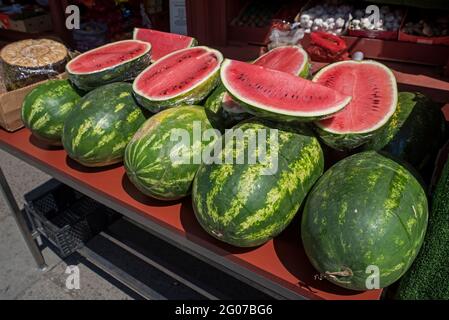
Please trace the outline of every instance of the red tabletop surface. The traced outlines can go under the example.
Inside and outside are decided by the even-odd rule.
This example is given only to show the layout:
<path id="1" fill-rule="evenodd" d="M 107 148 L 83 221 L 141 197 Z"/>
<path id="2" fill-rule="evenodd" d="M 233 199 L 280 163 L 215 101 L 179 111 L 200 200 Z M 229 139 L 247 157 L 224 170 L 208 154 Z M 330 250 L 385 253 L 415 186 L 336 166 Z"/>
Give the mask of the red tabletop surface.
<path id="1" fill-rule="evenodd" d="M 246 249 L 232 247 L 222 243 L 208 235 L 200 226 L 196 220 L 191 205 L 191 199 L 187 198 L 182 201 L 168 202 L 159 201 L 145 196 L 135 189 L 126 176 L 123 166 L 119 165 L 105 168 L 87 168 L 80 165 L 71 160 L 62 149 L 47 149 L 32 137 L 28 129 L 22 129 L 14 133 L 8 133 L 0 128 L 0 144 L 4 144 L 25 156 L 31 158 L 86 187 L 109 198 L 178 234 L 197 244 L 201 245 L 222 256 L 280 284 L 308 298 L 317 299 L 379 299 L 382 291 L 374 290 L 363 292 L 351 291 L 340 288 L 325 280 L 316 279 L 317 271 L 313 268 L 305 255 L 300 239 L 299 214 L 287 229 L 279 236 L 265 244 L 256 248 Z"/>

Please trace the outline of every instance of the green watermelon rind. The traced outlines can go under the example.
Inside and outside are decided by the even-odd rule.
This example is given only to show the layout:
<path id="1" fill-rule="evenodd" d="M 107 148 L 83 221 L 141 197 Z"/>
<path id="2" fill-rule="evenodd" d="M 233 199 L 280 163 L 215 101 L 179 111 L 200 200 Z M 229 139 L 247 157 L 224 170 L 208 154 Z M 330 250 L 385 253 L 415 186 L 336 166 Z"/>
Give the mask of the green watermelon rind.
<path id="1" fill-rule="evenodd" d="M 64 124 L 62 139 L 63 146 L 70 158 L 87 167 L 102 167 L 122 162 L 126 146 L 140 126 L 145 122 L 145 116 L 133 97 L 132 90 L 132 85 L 128 83 L 118 82 L 100 87 L 90 92 L 79 101 L 76 107 L 69 115 Z"/>
<path id="2" fill-rule="evenodd" d="M 368 150 L 383 151 L 400 160 L 406 161 L 419 170 L 429 163 L 438 150 L 443 139 L 445 130 L 445 125 L 444 116 L 438 105 L 425 96 L 419 93 L 407 92 L 400 92 L 398 96 L 398 104 L 395 112 L 387 124 L 374 134 L 370 140 L 361 149 Z"/>
<path id="3" fill-rule="evenodd" d="M 273 175 L 262 176 L 258 173 L 267 164 L 203 164 L 198 171 L 193 183 L 192 192 L 192 202 L 195 215 L 202 228 L 214 238 L 237 247 L 253 247 L 261 245 L 281 233 L 290 223 L 296 214 L 308 191 L 322 174 L 324 166 L 324 158 L 320 144 L 311 131 L 303 125 L 292 127 L 285 124 L 275 123 L 266 120 L 253 118 L 237 125 L 234 129 L 240 129 L 244 131 L 254 129 L 279 129 L 279 162 L 278 171 Z M 245 145 L 245 155 L 248 150 Z M 223 143 L 224 136 L 219 143 Z M 271 143 L 266 150 L 270 150 Z M 262 181 L 267 181 L 265 186 Z"/>
<path id="4" fill-rule="evenodd" d="M 374 269 L 368 270 L 369 266 L 377 266 L 380 272 L 379 287 L 383 288 L 397 281 L 409 268 L 421 248 L 426 231 L 428 215 L 428 204 L 425 191 L 415 177 L 399 164 L 373 151 L 356 154 L 344 159 L 325 172 L 310 192 L 304 207 L 301 225 L 301 236 L 305 252 L 315 269 L 328 280 L 341 287 L 352 290 L 361 291 L 368 290 L 366 282 Z"/>
<path id="5" fill-rule="evenodd" d="M 316 130 L 323 142 L 334 149 L 342 151 L 346 150 L 350 150 L 360 146 L 368 142 L 382 127 L 386 125 L 395 112 L 398 100 L 398 93 L 396 81 L 394 74 L 389 68 L 382 64 L 372 60 L 368 60 L 356 61 L 352 60 L 350 61 L 342 61 L 331 64 L 323 68 L 318 72 L 315 75 L 312 80 L 313 82 L 317 82 L 321 75 L 328 70 L 332 68 L 337 67 L 342 64 L 354 63 L 355 64 L 371 64 L 382 68 L 387 72 L 392 80 L 394 96 L 393 97 L 390 112 L 385 115 L 384 119 L 371 128 L 360 132 L 337 132 L 324 127 L 319 122 L 315 122 Z"/>
<path id="6" fill-rule="evenodd" d="M 192 135 L 192 128 L 191 124 L 195 121 L 201 122 L 201 130 L 214 129 L 213 125 L 209 120 L 204 108 L 199 106 L 192 106 L 180 106 L 162 111 L 147 120 L 136 133 L 127 146 L 125 152 L 124 162 L 126 173 L 130 180 L 141 192 L 150 197 L 165 201 L 177 200 L 190 195 L 192 183 L 197 170 L 201 165 L 192 162 L 187 164 L 175 164 L 170 160 L 171 150 L 178 142 L 169 140 L 171 138 L 169 134 L 171 129 L 186 129 Z M 200 156 L 204 147 L 210 143 L 202 142 L 202 148 L 196 150 Z M 220 138 L 218 133 L 215 138 Z M 190 152 L 192 149 L 192 145 L 190 145 Z"/>
<path id="7" fill-rule="evenodd" d="M 153 98 L 141 92 L 137 89 L 136 85 L 140 79 L 147 71 L 163 61 L 167 58 L 175 54 L 179 54 L 180 52 L 193 49 L 192 48 L 188 48 L 176 51 L 162 58 L 147 68 L 138 76 L 136 78 L 133 84 L 134 95 L 141 106 L 153 113 L 156 113 L 171 107 L 182 104 L 186 104 L 191 105 L 196 104 L 206 98 L 209 94 L 219 83 L 220 79 L 219 77 L 220 67 L 223 60 L 223 55 L 217 50 L 203 46 L 199 46 L 195 49 L 201 48 L 209 52 L 213 52 L 217 57 L 219 62 L 217 66 L 207 77 L 185 92 L 180 93 L 173 97 L 160 99 L 161 98 Z"/>
<path id="8" fill-rule="evenodd" d="M 270 107 L 255 103 L 247 98 L 240 96 L 233 91 L 226 78 L 226 69 L 233 61 L 226 58 L 222 65 L 220 74 L 222 82 L 231 96 L 239 102 L 248 112 L 260 117 L 272 120 L 279 120 L 303 122 L 307 122 L 314 121 L 331 117 L 331 116 L 344 108 L 350 101 L 352 97 L 348 97 L 343 101 L 323 111 L 317 112 L 291 111 L 283 111 L 279 109 L 274 110 Z"/>
<path id="9" fill-rule="evenodd" d="M 146 51 L 140 55 L 130 60 L 128 60 L 122 63 L 99 71 L 88 73 L 78 73 L 70 71 L 70 61 L 66 66 L 66 70 L 71 81 L 73 83 L 80 89 L 88 91 L 92 90 L 103 85 L 115 82 L 120 82 L 132 80 L 146 68 L 151 64 L 151 44 L 138 40 L 125 40 L 108 44 L 87 52 L 89 52 L 113 45 L 121 42 L 132 41 L 139 42 L 147 47 Z M 77 57 L 83 56 L 81 55 Z"/>
<path id="10" fill-rule="evenodd" d="M 71 110 L 75 108 L 76 104 L 81 98 L 79 92 L 73 88 L 68 80 L 50 80 L 38 86 L 28 93 L 23 102 L 21 112 L 21 117 L 24 124 L 39 140 L 50 146 L 62 146 L 61 140 L 64 122 Z"/>

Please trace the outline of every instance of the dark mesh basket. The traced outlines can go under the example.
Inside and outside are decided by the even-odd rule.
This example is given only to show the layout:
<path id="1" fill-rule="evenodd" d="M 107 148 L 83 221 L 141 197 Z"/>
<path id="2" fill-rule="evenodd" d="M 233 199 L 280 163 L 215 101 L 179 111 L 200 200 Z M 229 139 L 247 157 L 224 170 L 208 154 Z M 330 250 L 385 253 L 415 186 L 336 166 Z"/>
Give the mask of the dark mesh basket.
<path id="1" fill-rule="evenodd" d="M 116 219 L 118 214 L 94 200 L 55 180 L 51 180 L 43 185 L 25 195 L 25 210 L 34 228 L 54 245 L 58 248 L 59 252 L 62 257 L 66 257 L 84 245 L 87 241 L 100 232 Z"/>

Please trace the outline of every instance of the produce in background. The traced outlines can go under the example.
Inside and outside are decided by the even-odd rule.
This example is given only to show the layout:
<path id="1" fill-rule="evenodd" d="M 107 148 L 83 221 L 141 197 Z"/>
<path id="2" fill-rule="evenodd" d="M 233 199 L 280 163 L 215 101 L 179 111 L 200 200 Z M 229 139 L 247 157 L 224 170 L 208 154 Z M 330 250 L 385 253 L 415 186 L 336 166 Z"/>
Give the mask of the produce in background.
<path id="1" fill-rule="evenodd" d="M 201 46 L 176 51 L 160 59 L 142 72 L 134 81 L 133 88 L 136 97 L 139 103 L 151 112 L 156 113 L 164 109 L 181 104 L 194 104 L 199 102 L 205 98 L 217 85 L 219 81 L 219 72 L 223 57 L 219 51 Z"/>
<path id="2" fill-rule="evenodd" d="M 121 162 L 123 158 L 125 147 L 139 128 L 144 123 L 145 118 L 140 108 L 135 101 L 132 94 L 132 84 L 117 82 L 100 87 L 90 92 L 81 99 L 75 108 L 69 115 L 64 124 L 62 139 L 63 145 L 68 154 L 71 158 L 88 167 L 100 167 Z"/>
<path id="3" fill-rule="evenodd" d="M 449 287 L 447 283 L 447 278 L 449 274 L 449 257 L 448 253 L 449 243 L 449 161 L 447 161 L 440 178 L 435 191 L 432 202 L 432 210 L 430 215 L 428 228 L 422 248 L 413 264 L 409 270 L 401 280 L 396 295 L 396 299 L 411 300 L 422 300 L 426 299 L 437 300 L 449 300 Z"/>
<path id="4" fill-rule="evenodd" d="M 377 267 L 379 272 L 379 287 L 383 288 L 397 281 L 409 268 L 421 247 L 426 230 L 428 215 L 428 207 L 426 195 L 420 184 L 406 169 L 395 162 L 372 151 L 353 155 L 339 162 L 328 170 L 318 181 L 308 196 L 303 212 L 301 234 L 305 251 L 312 264 L 326 279 L 339 286 L 354 290 L 368 290 L 367 283 L 376 284 L 374 280 L 367 278 L 377 270 L 369 266 Z"/>
<path id="5" fill-rule="evenodd" d="M 3 80 L 8 91 L 15 90 L 32 84 L 41 81 L 54 77 L 63 72 L 66 64 L 69 59 L 69 55 L 66 47 L 62 44 L 53 40 L 45 39 L 34 40 L 30 39 L 11 43 L 7 45 L 1 50 L 0 55 L 3 66 Z"/>
<path id="6" fill-rule="evenodd" d="M 276 120 L 282 120 L 311 121 L 328 117 L 341 110 L 351 101 L 350 95 L 344 94 L 308 80 L 286 73 L 251 64 L 233 60 L 226 59 L 221 68 L 221 79 L 223 84 L 231 95 L 244 106 L 247 111 L 255 115 Z"/>
<path id="7" fill-rule="evenodd" d="M 439 106 L 420 93 L 402 92 L 398 96 L 398 100 L 397 109 L 387 124 L 379 130 L 375 132 L 369 142 L 362 147 L 365 150 L 383 151 L 391 155 L 395 158 L 406 161 L 419 171 L 423 170 L 426 165 L 432 165 L 436 155 L 443 142 L 445 131 L 445 121 L 444 116 Z"/>
<path id="8" fill-rule="evenodd" d="M 379 12 L 379 19 L 376 21 L 371 18 L 372 12 L 368 13 L 370 14 L 365 13 L 364 9 L 358 9 L 352 14 L 354 18 L 350 21 L 349 28 L 353 30 L 378 31 L 395 31 L 397 32 L 401 24 L 404 15 L 404 11 L 401 8 L 393 9 L 388 6 L 381 6 Z"/>
<path id="9" fill-rule="evenodd" d="M 222 163 L 202 164 L 194 180 L 192 195 L 194 212 L 200 224 L 210 235 L 229 244 L 240 247 L 251 247 L 260 245 L 281 233 L 294 217 L 306 195 L 323 171 L 324 162 L 323 155 L 319 142 L 303 124 L 290 127 L 260 119 L 251 119 L 232 128 L 237 136 L 239 128 L 245 140 L 236 143 L 225 134 L 215 146 L 224 146 L 216 155 L 217 159 L 221 159 Z M 259 156 L 258 161 L 249 162 L 250 154 L 254 157 Z M 260 139 L 258 144 L 248 143 L 253 139 Z M 264 131 L 266 136 L 259 136 Z M 238 161 L 241 156 L 243 161 Z"/>
<path id="10" fill-rule="evenodd" d="M 371 60 L 363 61 L 341 61 L 322 68 L 313 78 L 313 82 L 333 89 L 344 95 L 352 95 L 352 100 L 342 111 L 327 119 L 316 122 L 317 131 L 320 137 L 327 145 L 338 150 L 350 150 L 367 142 L 376 131 L 386 124 L 396 110 L 398 96 L 396 80 L 391 70 L 382 64 Z"/>
<path id="11" fill-rule="evenodd" d="M 338 5 L 328 2 L 321 5 L 317 5 L 307 9 L 302 12 L 299 18 L 300 25 L 305 31 L 307 33 L 318 31 L 327 32 L 336 35 L 342 34 L 346 30 L 346 26 L 350 18 L 350 14 L 352 10 L 352 6 L 348 5 Z"/>
<path id="12" fill-rule="evenodd" d="M 61 145 L 61 139 L 64 122 L 70 113 L 76 106 L 81 97 L 79 93 L 71 84 L 68 80 L 50 80 L 34 88 L 24 99 L 22 107 L 22 120 L 25 126 L 38 138 L 49 145 Z"/>
<path id="13" fill-rule="evenodd" d="M 189 195 L 194 177 L 202 161 L 202 153 L 204 149 L 220 137 L 220 130 L 210 131 L 215 134 L 206 141 L 202 141 L 200 136 L 195 136 L 195 131 L 201 134 L 210 129 L 215 129 L 206 114 L 205 109 L 199 106 L 180 106 L 162 111 L 148 119 L 136 133 L 128 145 L 125 152 L 125 168 L 128 176 L 132 183 L 146 195 L 162 200 L 175 200 Z"/>
<path id="14" fill-rule="evenodd" d="M 108 83 L 132 80 L 143 70 L 150 65 L 151 55 L 151 44 L 137 40 L 125 40 L 108 44 L 81 54 L 67 64 L 66 69 L 70 79 L 78 88 L 88 91 Z"/>
<path id="15" fill-rule="evenodd" d="M 167 55 L 175 51 L 187 48 L 196 46 L 198 41 L 194 38 L 183 35 L 168 33 L 150 29 L 138 28 L 134 28 L 133 39 L 144 41 L 150 43 L 152 47 L 152 56 L 151 60 L 154 62 Z"/>
<path id="16" fill-rule="evenodd" d="M 308 55 L 302 47 L 296 46 L 282 46 L 269 51 L 254 61 L 253 64 L 303 77 L 307 78 L 309 74 L 310 66 Z M 210 114 L 220 117 L 227 128 L 228 127 L 232 126 L 245 119 L 251 117 L 240 104 L 228 94 L 225 87 L 221 84 L 214 91 L 209 97 L 205 103 L 205 107 Z"/>

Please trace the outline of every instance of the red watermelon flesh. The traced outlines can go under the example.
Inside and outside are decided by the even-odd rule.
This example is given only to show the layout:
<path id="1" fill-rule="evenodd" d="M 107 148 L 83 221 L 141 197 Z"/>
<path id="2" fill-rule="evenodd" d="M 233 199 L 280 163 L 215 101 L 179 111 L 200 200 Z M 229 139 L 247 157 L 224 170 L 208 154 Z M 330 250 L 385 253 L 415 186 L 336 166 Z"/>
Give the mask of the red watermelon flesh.
<path id="1" fill-rule="evenodd" d="M 166 55 L 167 55 L 175 51 L 187 48 L 194 46 L 197 42 L 194 38 L 182 35 L 175 34 L 158 31 L 150 29 L 139 28 L 135 28 L 133 38 L 139 40 L 151 43 L 153 48 L 152 55 L 152 60 L 155 61 Z"/>
<path id="2" fill-rule="evenodd" d="M 254 61 L 253 64 L 265 67 L 271 69 L 289 73 L 294 75 L 298 75 L 305 69 L 308 62 L 308 56 L 304 49 L 298 46 L 282 46 L 271 50 Z M 245 109 L 227 93 L 225 93 L 222 100 L 223 108 L 227 111 L 233 113 L 246 113 Z"/>
<path id="3" fill-rule="evenodd" d="M 125 40 L 123 41 L 115 42 L 87 52 L 78 56 L 67 64 L 67 69 L 74 74 L 87 74 L 104 70 L 123 64 L 125 62 L 130 61 L 149 53 L 151 49 L 151 45 L 142 41 L 134 40 Z"/>
<path id="4" fill-rule="evenodd" d="M 302 70 L 307 62 L 307 53 L 301 48 L 297 46 L 285 46 L 283 47 L 279 47 L 271 50 L 254 61 L 253 64 L 265 67 L 271 69 L 289 73 L 294 75 L 298 75 Z"/>
<path id="5" fill-rule="evenodd" d="M 226 88 L 234 97 L 243 102 L 253 111 L 269 112 L 275 114 L 307 119 L 326 117 L 339 111 L 347 105 L 351 99 L 350 96 L 316 83 L 290 74 L 243 62 L 232 60 L 227 60 L 222 64 L 221 75 L 222 81 Z"/>
<path id="6" fill-rule="evenodd" d="M 141 95 L 157 99 L 166 99 L 187 91 L 200 83 L 211 74 L 215 71 L 219 69 L 222 58 L 217 55 L 218 51 L 210 49 L 206 47 L 196 47 L 188 49 L 180 50 L 166 56 L 155 63 L 142 72 L 135 80 L 135 90 Z"/>
<path id="7" fill-rule="evenodd" d="M 346 108 L 332 117 L 318 122 L 318 126 L 327 131 L 340 134 L 349 133 L 364 133 L 373 131 L 385 124 L 394 112 L 397 104 L 397 87 L 395 77 L 389 68 L 377 62 L 368 60 L 366 61 L 346 61 L 333 64 L 324 68 L 314 77 L 313 81 L 336 90 L 342 94 L 347 95 L 351 95 L 352 99 Z"/>

